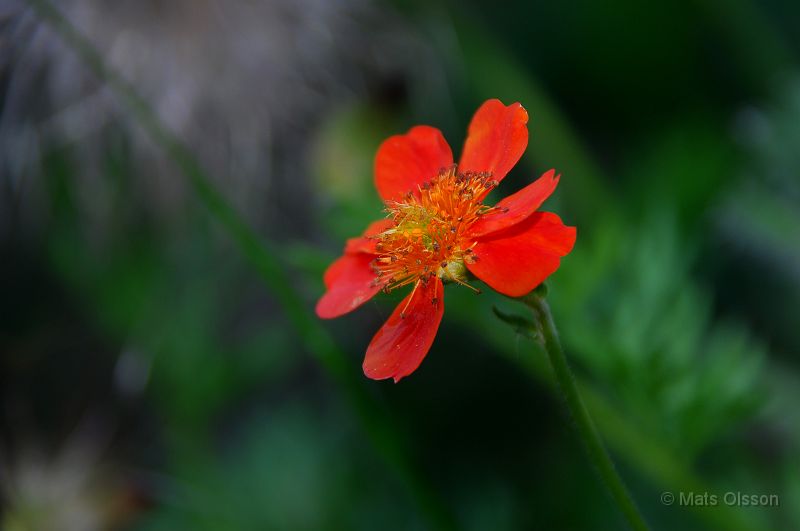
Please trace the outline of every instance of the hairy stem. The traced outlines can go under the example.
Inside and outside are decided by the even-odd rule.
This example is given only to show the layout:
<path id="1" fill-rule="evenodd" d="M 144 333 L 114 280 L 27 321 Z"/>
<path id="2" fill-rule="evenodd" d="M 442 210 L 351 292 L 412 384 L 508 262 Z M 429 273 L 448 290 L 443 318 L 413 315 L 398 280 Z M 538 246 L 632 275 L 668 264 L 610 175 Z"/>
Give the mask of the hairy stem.
<path id="1" fill-rule="evenodd" d="M 543 345 L 552 367 L 556 380 L 574 420 L 576 429 L 586 448 L 590 459 L 595 466 L 610 493 L 627 520 L 631 528 L 637 531 L 649 529 L 647 525 L 616 469 L 584 404 L 574 378 L 563 351 L 548 303 L 546 302 L 544 289 L 537 289 L 520 299 L 532 309 L 540 332 Z"/>

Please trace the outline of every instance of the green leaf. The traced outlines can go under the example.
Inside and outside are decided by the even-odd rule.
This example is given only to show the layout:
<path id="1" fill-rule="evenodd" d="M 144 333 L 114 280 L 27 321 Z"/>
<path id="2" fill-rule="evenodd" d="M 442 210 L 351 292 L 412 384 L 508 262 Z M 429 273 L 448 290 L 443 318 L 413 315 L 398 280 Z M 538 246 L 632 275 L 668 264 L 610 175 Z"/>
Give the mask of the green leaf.
<path id="1" fill-rule="evenodd" d="M 492 308 L 493 312 L 499 319 L 512 327 L 516 333 L 535 341 L 541 341 L 541 336 L 537 324 L 530 319 L 519 315 L 503 312 L 493 304 Z"/>

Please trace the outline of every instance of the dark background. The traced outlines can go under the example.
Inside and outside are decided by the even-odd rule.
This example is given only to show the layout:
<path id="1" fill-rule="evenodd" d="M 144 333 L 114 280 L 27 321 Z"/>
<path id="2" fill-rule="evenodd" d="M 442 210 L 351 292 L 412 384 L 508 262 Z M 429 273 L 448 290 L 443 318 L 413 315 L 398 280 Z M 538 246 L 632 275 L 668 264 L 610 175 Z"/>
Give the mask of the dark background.
<path id="1" fill-rule="evenodd" d="M 530 114 L 529 150 L 498 191 L 505 196 L 554 166 L 562 175 L 560 187 L 545 206 L 579 229 L 576 247 L 548 282 L 557 324 L 589 410 L 641 509 L 654 529 L 800 529 L 800 236 L 800 9 L 796 2 L 691 0 L 668 2 L 378 2 L 355 0 L 63 0 L 57 8 L 142 98 L 145 106 L 132 105 L 107 74 L 98 74 L 36 10 L 22 0 L 0 2 L 0 528 L 8 530 L 472 529 L 617 529 L 625 524 L 585 457 L 538 345 L 493 315 L 492 307 L 524 316 L 525 307 L 496 295 L 448 287 L 444 322 L 427 360 L 400 385 L 364 379 L 360 365 L 367 343 L 402 294 L 384 295 L 343 319 L 320 323 L 312 313 L 325 267 L 382 208 L 371 182 L 374 151 L 383 139 L 422 122 L 440 127 L 458 155 L 472 112 L 489 97 L 521 102 Z M 780 507 L 735 507 L 723 503 L 725 492 L 779 496 Z M 719 507 L 686 507 L 679 493 L 717 495 Z M 152 127 L 149 110 L 188 147 L 186 153 Z M 200 161 L 200 174 L 185 164 L 187 153 Z M 661 503 L 662 492 L 675 493 L 675 505 Z"/>

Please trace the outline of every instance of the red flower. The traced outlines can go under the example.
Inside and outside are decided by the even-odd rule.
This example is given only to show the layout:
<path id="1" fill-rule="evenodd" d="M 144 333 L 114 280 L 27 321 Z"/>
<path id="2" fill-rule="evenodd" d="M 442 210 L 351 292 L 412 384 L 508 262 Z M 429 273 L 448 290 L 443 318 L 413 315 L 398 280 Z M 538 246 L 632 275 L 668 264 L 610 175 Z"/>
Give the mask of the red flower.
<path id="1" fill-rule="evenodd" d="M 333 318 L 350 312 L 381 291 L 390 291 L 410 284 L 414 286 L 370 342 L 363 365 L 365 375 L 373 379 L 393 378 L 396 382 L 415 371 L 432 345 L 443 314 L 443 282 L 451 282 L 478 290 L 467 284 L 470 273 L 504 295 L 515 297 L 529 293 L 560 266 L 560 258 L 572 251 L 577 229 L 565 226 L 556 214 L 535 211 L 557 186 L 559 178 L 552 169 L 534 182 L 490 208 L 481 201 L 515 165 L 528 145 L 527 112 L 518 102 L 506 107 L 497 98 L 485 102 L 472 118 L 460 163 L 454 166 L 452 152 L 439 130 L 428 126 L 416 126 L 403 135 L 390 136 L 379 148 L 375 160 L 375 183 L 389 216 L 371 224 L 360 237 L 348 239 L 344 254 L 325 271 L 324 282 L 327 289 L 315 308 L 320 318 Z"/>

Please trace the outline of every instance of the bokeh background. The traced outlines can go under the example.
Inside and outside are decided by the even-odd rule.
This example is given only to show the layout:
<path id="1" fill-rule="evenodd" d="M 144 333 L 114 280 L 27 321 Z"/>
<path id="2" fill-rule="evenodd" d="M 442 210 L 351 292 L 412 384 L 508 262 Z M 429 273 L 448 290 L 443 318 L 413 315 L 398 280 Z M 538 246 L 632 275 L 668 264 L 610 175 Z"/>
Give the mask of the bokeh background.
<path id="1" fill-rule="evenodd" d="M 542 352 L 523 332 L 497 319 L 491 309 L 524 316 L 525 307 L 493 295 L 448 287 L 444 325 L 422 368 L 399 384 L 367 381 L 360 368 L 365 347 L 400 295 L 383 295 L 348 317 L 321 323 L 312 313 L 325 267 L 382 208 L 372 185 L 372 158 L 381 140 L 421 122 L 441 127 L 457 154 L 473 111 L 490 96 L 523 103 L 531 115 L 529 151 L 499 190 L 509 194 L 553 166 L 562 174 L 561 186 L 545 206 L 579 229 L 576 248 L 548 283 L 557 323 L 589 409 L 636 500 L 654 529 L 800 530 L 800 3 L 710 0 L 577 2 L 372 2 L 357 0 L 60 0 L 56 7 L 87 41 L 83 45 L 37 1 L 2 0 L 0 8 L 0 528 L 7 531 L 330 529 L 607 530 L 625 526 L 578 443 Z M 691 507 L 662 504 L 661 493 L 776 494 L 780 507 Z M 129 81 L 145 103 L 138 104 L 114 80 L 116 74 Z M 94 49 L 115 73 L 93 71 Z"/>

